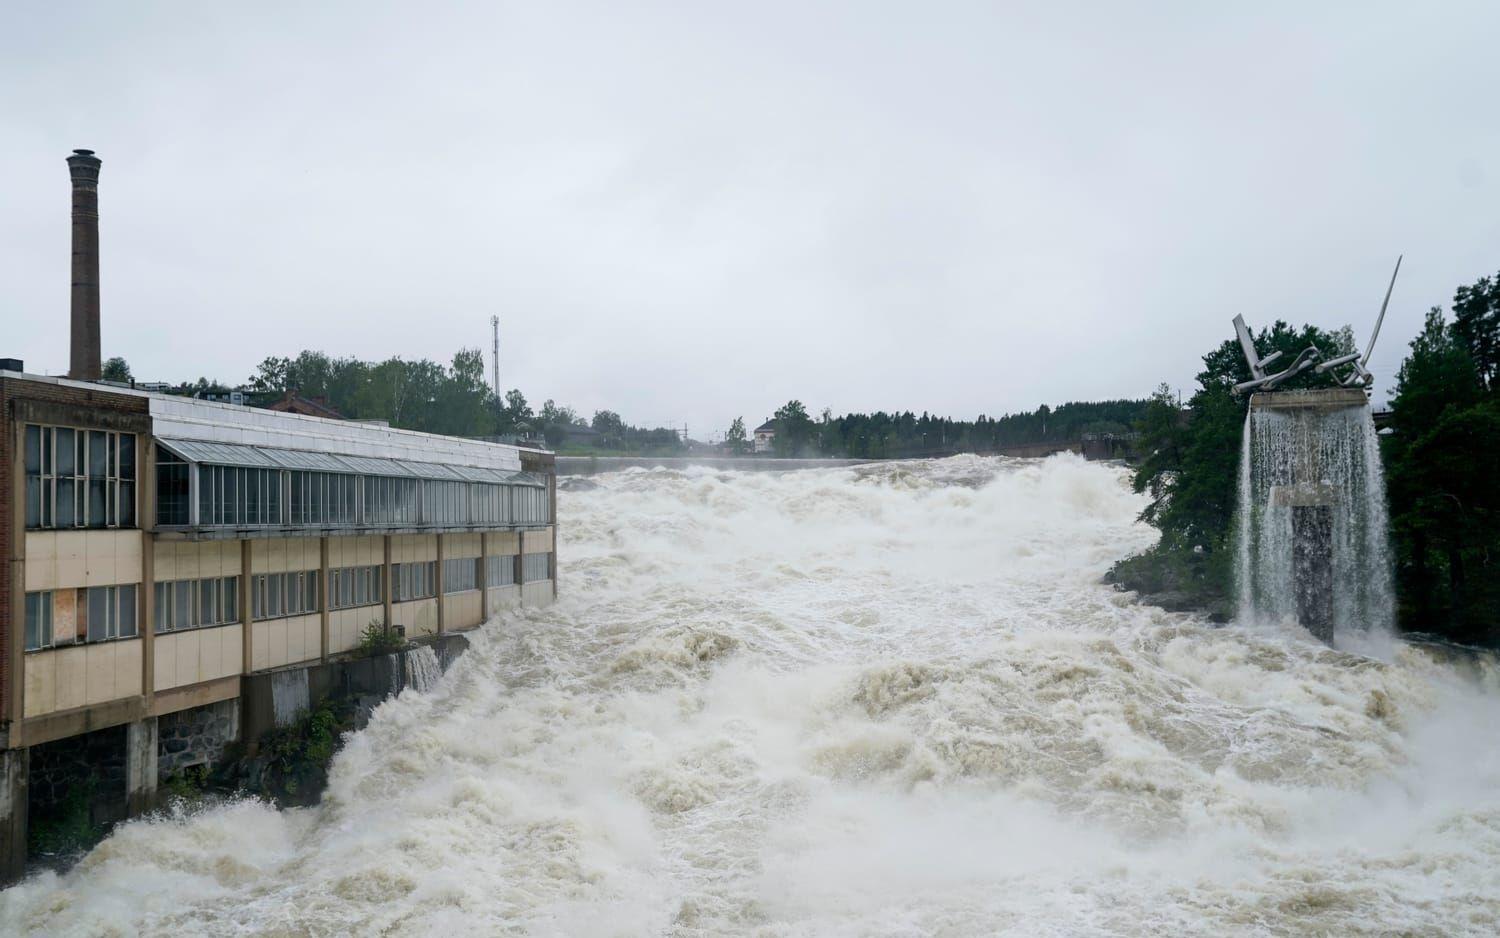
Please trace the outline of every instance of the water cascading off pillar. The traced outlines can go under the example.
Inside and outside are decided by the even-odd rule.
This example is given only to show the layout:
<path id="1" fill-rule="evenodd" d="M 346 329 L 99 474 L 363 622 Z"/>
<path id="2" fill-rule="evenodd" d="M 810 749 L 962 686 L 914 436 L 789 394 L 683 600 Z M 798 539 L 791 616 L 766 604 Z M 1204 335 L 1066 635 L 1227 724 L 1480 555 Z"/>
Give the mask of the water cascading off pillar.
<path id="1" fill-rule="evenodd" d="M 1297 622 L 1321 640 L 1331 643 L 1338 630 L 1389 628 L 1392 620 L 1392 595 L 1384 485 L 1374 424 L 1365 392 L 1352 387 L 1305 391 L 1263 392 L 1252 396 L 1242 444 L 1237 523 L 1237 576 L 1241 619 Z"/>

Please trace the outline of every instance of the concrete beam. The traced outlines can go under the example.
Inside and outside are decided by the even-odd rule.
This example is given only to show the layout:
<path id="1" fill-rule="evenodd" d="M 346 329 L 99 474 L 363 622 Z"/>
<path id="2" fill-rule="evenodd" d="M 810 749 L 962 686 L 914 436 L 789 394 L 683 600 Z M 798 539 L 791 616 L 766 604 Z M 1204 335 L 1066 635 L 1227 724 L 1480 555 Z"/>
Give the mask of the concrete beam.
<path id="1" fill-rule="evenodd" d="M 1309 410 L 1323 412 L 1368 406 L 1369 400 L 1365 390 L 1357 388 L 1328 388 L 1324 389 L 1261 392 L 1251 394 L 1250 409 L 1291 410 Z"/>

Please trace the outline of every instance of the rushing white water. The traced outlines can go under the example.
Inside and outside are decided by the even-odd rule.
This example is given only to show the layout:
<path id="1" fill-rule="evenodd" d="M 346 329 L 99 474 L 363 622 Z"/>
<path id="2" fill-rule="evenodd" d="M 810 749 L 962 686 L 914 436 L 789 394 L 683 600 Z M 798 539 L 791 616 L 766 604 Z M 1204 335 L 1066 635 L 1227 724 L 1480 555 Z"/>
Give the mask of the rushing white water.
<path id="1" fill-rule="evenodd" d="M 426 692 L 436 685 L 443 675 L 443 670 L 437 657 L 430 646 L 422 645 L 407 651 L 402 656 L 405 662 L 405 686 L 419 692 Z"/>
<path id="2" fill-rule="evenodd" d="M 1331 411 L 1252 409 L 1246 418 L 1241 451 L 1237 515 L 1237 562 L 1240 620 L 1296 620 L 1297 594 L 1293 566 L 1293 507 L 1273 496 L 1277 490 L 1317 490 L 1317 499 L 1329 501 L 1332 526 L 1333 625 L 1336 632 L 1370 631 L 1388 635 L 1393 627 L 1394 596 L 1384 480 L 1375 427 L 1368 406 Z"/>
<path id="3" fill-rule="evenodd" d="M 434 689 L 385 702 L 337 758 L 323 805 L 281 813 L 250 801 L 126 824 L 67 875 L 42 874 L 0 896 L 3 930 L 52 935 L 979 935 L 1492 935 L 1500 931 L 1500 673 L 1492 661 L 1394 645 L 1386 662 L 1331 650 L 1294 629 L 1221 627 L 1137 604 L 1098 583 L 1112 559 L 1151 543 L 1121 470 L 1061 457 L 1042 462 L 972 459 L 779 474 L 631 471 L 598 477 L 598 489 L 561 495 L 562 600 L 491 623 Z"/>

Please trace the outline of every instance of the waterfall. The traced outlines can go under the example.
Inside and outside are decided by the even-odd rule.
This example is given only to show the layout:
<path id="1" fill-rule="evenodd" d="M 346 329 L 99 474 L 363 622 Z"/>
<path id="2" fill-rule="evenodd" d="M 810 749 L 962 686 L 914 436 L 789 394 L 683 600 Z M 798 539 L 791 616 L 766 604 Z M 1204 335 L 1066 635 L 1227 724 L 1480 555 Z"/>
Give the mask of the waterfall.
<path id="1" fill-rule="evenodd" d="M 1243 620 L 1296 620 L 1302 611 L 1322 603 L 1331 619 L 1331 630 L 1364 629 L 1390 630 L 1394 607 L 1384 481 L 1375 428 L 1368 405 L 1329 410 L 1312 407 L 1252 407 L 1246 419 L 1242 439 L 1236 526 L 1236 575 L 1240 615 Z"/>
<path id="2" fill-rule="evenodd" d="M 422 645 L 407 651 L 405 655 L 406 686 L 420 692 L 425 692 L 435 685 L 442 677 L 443 671 L 437 657 L 430 646 Z"/>

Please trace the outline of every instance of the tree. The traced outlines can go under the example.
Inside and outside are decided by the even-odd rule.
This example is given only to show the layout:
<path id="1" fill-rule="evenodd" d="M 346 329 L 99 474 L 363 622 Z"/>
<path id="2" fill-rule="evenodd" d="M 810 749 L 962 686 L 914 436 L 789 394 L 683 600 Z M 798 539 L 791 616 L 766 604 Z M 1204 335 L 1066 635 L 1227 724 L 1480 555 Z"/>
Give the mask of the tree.
<path id="1" fill-rule="evenodd" d="M 1381 442 L 1385 456 L 1399 603 L 1397 612 L 1404 628 L 1441 633 L 1463 641 L 1495 641 L 1500 632 L 1500 505 L 1494 480 L 1500 477 L 1500 393 L 1489 389 L 1471 350 L 1485 351 L 1484 314 L 1475 312 L 1475 296 L 1490 288 L 1486 279 L 1471 288 L 1461 288 L 1456 295 L 1471 303 L 1466 325 L 1446 322 L 1441 308 L 1432 308 L 1398 373 L 1392 404 L 1391 434 Z"/>
<path id="2" fill-rule="evenodd" d="M 1111 576 L 1133 589 L 1182 597 L 1181 606 L 1207 608 L 1219 615 L 1229 614 L 1233 589 L 1229 544 L 1233 529 L 1240 447 L 1249 395 L 1235 396 L 1232 386 L 1251 377 L 1237 340 L 1226 340 L 1203 357 L 1204 367 L 1197 376 L 1198 388 L 1184 409 L 1178 409 L 1168 386 L 1159 387 L 1136 424 L 1145 454 L 1132 479 L 1136 491 L 1149 493 L 1151 500 L 1141 517 L 1162 532 L 1159 544 L 1149 552 L 1118 564 Z M 1254 338 L 1262 356 L 1280 350 L 1288 363 L 1309 344 L 1318 347 L 1325 359 L 1352 348 L 1352 334 L 1345 329 L 1330 333 L 1309 325 L 1297 329 L 1279 320 Z M 1281 386 L 1288 389 L 1332 385 L 1333 377 L 1308 371 Z"/>
<path id="3" fill-rule="evenodd" d="M 1494 278 L 1484 277 L 1472 285 L 1458 288 L 1453 299 L 1454 320 L 1452 328 L 1455 335 L 1466 347 L 1481 382 L 1491 391 L 1500 390 L 1500 272 Z"/>
<path id="4" fill-rule="evenodd" d="M 524 433 L 532 430 L 535 417 L 523 393 L 518 389 L 513 389 L 505 393 L 505 401 L 500 413 L 500 433 Z"/>
<path id="5" fill-rule="evenodd" d="M 743 417 L 735 417 L 725 437 L 726 446 L 732 453 L 741 454 L 746 452 L 749 446 Z"/>
<path id="6" fill-rule="evenodd" d="M 130 383 L 132 379 L 131 371 L 125 359 L 117 356 L 109 358 L 104 364 L 101 373 L 102 380 L 123 383 Z"/>
<path id="7" fill-rule="evenodd" d="M 623 444 L 624 424 L 619 414 L 608 410 L 595 411 L 590 426 L 601 435 L 601 443 L 607 448 L 618 448 Z"/>
<path id="8" fill-rule="evenodd" d="M 775 412 L 774 419 L 776 429 L 774 441 L 774 450 L 778 456 L 794 456 L 807 455 L 813 438 L 813 424 L 803 404 L 797 400 L 792 400 Z"/>

